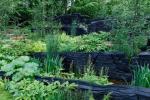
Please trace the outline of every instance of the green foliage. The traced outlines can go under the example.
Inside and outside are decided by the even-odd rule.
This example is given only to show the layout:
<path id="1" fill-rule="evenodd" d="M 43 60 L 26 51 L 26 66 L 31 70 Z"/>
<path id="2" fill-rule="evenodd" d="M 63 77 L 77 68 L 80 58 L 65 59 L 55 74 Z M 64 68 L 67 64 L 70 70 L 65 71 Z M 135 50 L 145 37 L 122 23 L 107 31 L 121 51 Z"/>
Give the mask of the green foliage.
<path id="1" fill-rule="evenodd" d="M 0 46 L 0 50 L 1 54 L 6 55 L 15 56 L 19 56 L 24 54 L 25 55 L 28 53 L 29 49 L 27 45 L 25 44 L 29 44 L 23 41 L 9 40 L 2 40 Z"/>
<path id="2" fill-rule="evenodd" d="M 112 16 L 117 19 L 116 26 L 113 31 L 116 35 L 114 45 L 118 45 L 118 47 L 116 46 L 113 47 L 116 48 L 121 51 L 125 52 L 129 57 L 133 56 L 140 52 L 140 48 L 144 45 L 146 45 L 146 41 L 149 35 L 149 31 L 150 27 L 147 25 L 145 24 L 148 24 L 146 20 L 147 20 L 146 17 L 148 13 L 146 13 L 147 11 L 143 9 L 145 9 L 150 8 L 146 5 L 150 3 L 150 1 L 146 0 L 125 0 L 121 2 L 117 1 L 117 2 L 112 8 Z M 143 40 L 143 44 L 142 42 Z"/>
<path id="3" fill-rule="evenodd" d="M 1 81 L 0 79 L 0 92 L 1 100 L 12 100 L 13 96 L 5 90 L 5 84 L 2 79 Z"/>
<path id="4" fill-rule="evenodd" d="M 81 38 L 82 38 L 80 42 L 79 40 L 80 45 L 79 46 L 79 51 L 93 52 L 94 51 L 107 51 L 108 50 L 107 41 L 108 37 L 109 39 L 109 33 L 103 32 L 99 33 L 100 34 L 95 33 L 91 34 L 82 36 Z"/>
<path id="5" fill-rule="evenodd" d="M 1 43 L 0 46 L 0 53 L 4 55 L 16 56 L 26 55 L 30 53 L 31 52 L 42 52 L 46 51 L 46 46 L 45 42 L 43 42 L 39 40 L 40 41 L 25 40 L 23 41 L 19 40 L 3 39 L 5 40 L 1 40 L 0 43 Z"/>
<path id="6" fill-rule="evenodd" d="M 71 13 L 80 13 L 84 15 L 89 15 L 87 16 L 93 17 L 97 15 L 97 11 L 98 11 L 97 7 L 99 6 L 96 2 L 92 2 L 90 3 L 80 7 L 72 7 L 70 10 Z"/>
<path id="7" fill-rule="evenodd" d="M 0 41 L 1 42 L 0 47 L 0 53 L 4 55 L 17 56 L 26 55 L 31 52 L 43 52 L 47 49 L 49 52 L 48 51 L 49 56 L 55 56 L 53 55 L 57 52 L 77 51 L 83 51 L 87 52 L 98 51 L 105 51 L 109 50 L 109 46 L 110 47 L 107 43 L 109 41 L 107 41 L 109 37 L 109 33 L 102 32 L 100 33 L 93 33 L 88 35 L 78 36 L 69 36 L 64 34 L 58 35 L 52 35 L 48 36 L 46 42 L 48 43 L 43 42 L 40 40 L 36 41 L 32 40 L 26 40 L 22 41 L 18 40 L 5 39 Z"/>
<path id="8" fill-rule="evenodd" d="M 91 83 L 95 83 L 101 85 L 106 85 L 113 84 L 109 82 L 108 77 L 109 76 L 105 75 L 106 71 L 105 72 L 104 68 L 102 68 L 100 73 L 99 76 L 97 76 L 93 68 L 93 66 L 90 59 L 89 60 L 87 64 L 87 66 L 85 66 L 84 74 L 83 75 L 80 79 L 83 80 L 87 81 Z"/>
<path id="9" fill-rule="evenodd" d="M 36 30 L 35 31 L 39 36 L 37 37 L 43 37 L 50 33 L 52 33 L 54 31 L 58 30 L 60 28 L 58 23 L 54 21 L 54 16 L 62 14 L 64 14 L 65 10 L 65 1 L 63 0 L 35 0 L 37 1 L 36 3 L 32 8 L 32 17 L 33 19 L 31 23 L 32 28 Z"/>
<path id="10" fill-rule="evenodd" d="M 1 8 L 0 9 L 1 15 L 0 13 L 0 18 L 1 22 L 0 25 L 0 29 L 1 31 L 5 31 L 11 27 L 9 26 L 13 26 L 14 24 L 15 28 L 17 26 L 24 26 L 30 23 L 28 22 L 31 21 L 31 17 L 32 15 L 31 13 L 30 0 L 4 0 L 6 1 L 1 1 L 0 4 Z"/>
<path id="11" fill-rule="evenodd" d="M 76 0 L 75 4 L 70 10 L 70 12 L 75 13 L 80 13 L 84 15 L 87 15 L 91 17 L 95 17 L 96 16 L 99 9 L 98 9 L 100 5 L 99 4 L 99 3 L 93 0 L 94 1 L 87 2 L 87 0 L 81 0 L 83 1 Z"/>
<path id="12" fill-rule="evenodd" d="M 79 39 L 80 41 L 80 37 L 72 37 L 67 35 L 63 33 L 60 37 L 60 47 L 59 48 L 60 52 L 71 51 L 77 51 L 78 48 L 78 44 L 77 46 Z"/>
<path id="13" fill-rule="evenodd" d="M 1 61 L 4 60 L 8 62 L 12 61 L 15 57 L 13 56 L 11 56 L 0 54 L 0 59 Z"/>
<path id="14" fill-rule="evenodd" d="M 106 95 L 105 94 L 103 100 L 110 100 L 111 96 L 111 92 Z"/>
<path id="15" fill-rule="evenodd" d="M 149 88 L 150 86 L 150 72 L 149 65 L 145 65 L 143 66 L 137 66 L 133 71 L 134 76 L 133 74 L 133 76 L 132 85 L 135 86 L 139 86 Z"/>
<path id="16" fill-rule="evenodd" d="M 58 54 L 59 40 L 59 36 L 57 35 L 49 35 L 47 38 L 46 49 L 47 47 L 47 57 L 45 63 L 46 61 L 45 65 L 46 63 L 45 67 L 45 71 L 49 73 L 49 72 L 54 74 L 59 73 L 62 66 L 62 60 L 59 56 Z"/>
<path id="17" fill-rule="evenodd" d="M 29 52 L 42 52 L 46 51 L 46 46 L 45 42 L 39 41 L 31 41 L 30 43 L 26 44 L 28 46 L 29 50 Z"/>
<path id="18" fill-rule="evenodd" d="M 147 45 L 148 37 L 147 37 L 143 35 L 138 35 L 140 36 L 135 36 L 134 40 L 134 44 L 139 48 L 141 48 Z"/>
<path id="19" fill-rule="evenodd" d="M 57 56 L 58 57 L 50 58 L 49 57 L 46 59 L 46 63 L 45 67 L 47 68 L 45 68 L 46 72 L 56 75 L 61 73 L 60 72 L 62 69 L 62 59 L 61 58 Z"/>
<path id="20" fill-rule="evenodd" d="M 99 32 L 101 33 L 94 33 L 87 35 L 79 36 L 71 37 L 64 34 L 61 35 L 60 43 L 60 47 L 59 50 L 62 51 L 83 51 L 88 52 L 101 51 L 105 51 L 109 50 L 109 45 L 107 44 L 109 36 L 109 33 L 103 32 Z"/>
<path id="21" fill-rule="evenodd" d="M 39 73 L 38 67 L 39 65 L 37 63 L 31 62 L 29 57 L 27 56 L 22 56 L 18 58 L 13 60 L 9 63 L 5 65 L 4 64 L 1 68 L 1 70 L 6 72 L 6 76 L 11 76 L 12 74 L 12 80 L 17 81 L 18 81 L 24 78 L 25 77 L 32 77 L 37 74 Z"/>
<path id="22" fill-rule="evenodd" d="M 13 2 L 13 0 L 12 1 L 8 0 L 5 1 L 1 1 L 0 6 L 1 6 L 0 11 L 1 12 L 0 15 L 0 22 L 1 20 L 0 26 L 0 30 L 5 30 L 5 29 L 7 26 L 10 19 L 9 17 L 11 17 L 9 16 L 15 12 L 16 2 Z M 19 1 L 17 0 L 16 0 L 17 2 Z"/>
<path id="23" fill-rule="evenodd" d="M 25 79 L 21 81 L 16 83 L 17 82 L 12 81 L 6 84 L 6 87 L 9 92 L 13 94 L 14 97 L 18 100 L 48 100 L 78 100 L 76 99 L 81 100 L 88 100 L 86 99 L 88 95 L 90 94 L 86 93 L 85 94 L 81 92 L 82 93 L 78 92 L 80 93 L 74 93 L 76 92 L 75 89 L 77 85 L 73 84 L 75 83 L 70 84 L 67 82 L 61 84 L 61 83 L 57 81 L 47 85 L 43 85 L 45 84 L 35 80 L 34 81 L 27 79 Z"/>
<path id="24" fill-rule="evenodd" d="M 16 58 L 12 56 L 4 55 L 0 54 L 0 69 L 2 65 L 3 66 L 10 62 L 14 59 Z"/>
<path id="25" fill-rule="evenodd" d="M 141 36 L 143 35 L 136 36 L 131 39 L 127 34 L 121 33 L 117 33 L 113 41 L 113 50 L 117 51 L 121 51 L 125 53 L 129 58 L 136 55 L 140 52 L 142 47 L 146 46 L 147 42 L 147 37 L 145 36 Z"/>
<path id="26" fill-rule="evenodd" d="M 87 81 L 91 83 L 95 83 L 101 85 L 110 85 L 111 84 L 108 80 L 108 76 L 102 74 L 98 76 L 97 77 L 95 73 L 87 72 L 88 73 L 84 73 L 83 77 L 79 79 Z"/>
<path id="27" fill-rule="evenodd" d="M 6 39 L 10 38 L 8 36 L 0 32 L 0 40 Z"/>
<path id="28" fill-rule="evenodd" d="M 0 4 L 1 8 L 0 9 L 1 14 L 0 15 L 0 31 L 5 31 L 3 32 L 7 33 L 7 30 L 11 27 L 12 29 L 12 26 L 20 28 L 20 26 L 23 27 L 29 26 L 31 30 L 31 28 L 37 31 L 35 32 L 38 33 L 40 37 L 46 34 L 47 34 L 46 29 L 47 28 L 51 28 L 52 30 L 49 30 L 52 31 L 54 29 L 59 28 L 58 26 L 54 25 L 57 22 L 54 22 L 53 17 L 57 15 L 63 14 L 65 12 L 66 8 L 66 0 L 46 0 L 4 0 L 6 1 L 1 1 Z"/>
<path id="29" fill-rule="evenodd" d="M 109 49 L 110 47 L 109 42 L 108 40 L 110 35 L 109 33 L 101 32 L 99 33 L 93 33 L 88 35 L 78 36 L 69 36 L 65 34 L 64 33 L 59 36 L 58 36 L 59 39 L 56 40 L 57 43 L 54 44 L 54 42 L 55 40 L 52 39 L 56 38 L 57 38 L 57 37 L 57 36 L 53 38 L 52 37 L 54 36 L 49 36 L 49 41 L 47 38 L 47 44 L 48 44 L 47 47 L 50 47 L 48 48 L 47 49 L 54 49 L 56 50 L 49 50 L 50 52 L 54 51 L 52 52 L 54 53 L 49 53 L 50 55 L 55 53 L 57 52 L 61 52 L 78 51 L 90 52 L 99 51 L 107 51 L 111 49 Z M 46 51 L 46 47 L 46 44 L 44 42 L 38 41 L 33 41 L 31 45 L 31 43 L 28 43 L 28 47 L 30 48 L 29 51 L 34 52 L 42 51 Z M 59 43 L 59 46 L 54 46 L 57 45 L 58 45 Z"/>

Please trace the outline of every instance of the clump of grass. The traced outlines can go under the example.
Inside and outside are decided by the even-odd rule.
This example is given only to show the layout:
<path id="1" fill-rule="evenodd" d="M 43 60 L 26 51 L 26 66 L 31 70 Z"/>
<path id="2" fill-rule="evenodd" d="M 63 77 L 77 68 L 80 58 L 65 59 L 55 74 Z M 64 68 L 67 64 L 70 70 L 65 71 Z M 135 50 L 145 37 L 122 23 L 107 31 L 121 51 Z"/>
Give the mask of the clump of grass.
<path id="1" fill-rule="evenodd" d="M 134 86 L 139 86 L 149 88 L 150 86 L 150 72 L 149 65 L 146 65 L 142 66 L 138 66 L 134 69 L 133 73 L 133 77 L 132 84 Z"/>
<path id="2" fill-rule="evenodd" d="M 105 94 L 103 100 L 110 100 L 112 92 L 111 94 L 111 92 L 106 95 Z"/>
<path id="3" fill-rule="evenodd" d="M 91 62 L 90 56 L 86 67 L 83 75 L 81 79 L 89 82 L 94 83 L 101 85 L 106 85 L 113 84 L 109 82 L 108 77 L 106 74 L 106 71 L 103 67 L 101 70 L 99 75 L 96 75 L 96 74 L 93 68 L 93 64 Z"/>
<path id="4" fill-rule="evenodd" d="M 47 44 L 46 42 L 47 51 L 46 66 L 45 68 L 46 72 L 50 73 L 55 74 L 59 72 L 62 66 L 62 60 L 59 56 L 58 54 L 59 44 L 59 35 L 55 35 L 54 34 L 47 36 Z"/>

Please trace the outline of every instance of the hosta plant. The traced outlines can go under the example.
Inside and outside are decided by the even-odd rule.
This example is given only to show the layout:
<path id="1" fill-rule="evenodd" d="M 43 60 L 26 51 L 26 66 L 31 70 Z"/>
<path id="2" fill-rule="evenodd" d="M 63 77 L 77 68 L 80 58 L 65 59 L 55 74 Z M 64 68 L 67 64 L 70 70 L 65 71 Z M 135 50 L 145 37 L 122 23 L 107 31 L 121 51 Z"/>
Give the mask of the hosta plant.
<path id="1" fill-rule="evenodd" d="M 29 57 L 27 56 L 22 56 L 18 58 L 13 60 L 9 63 L 8 63 L 1 67 L 1 70 L 6 72 L 7 77 L 8 76 L 12 76 L 12 80 L 17 81 L 18 81 L 24 78 L 25 77 L 31 77 L 39 73 L 38 67 L 39 65 L 37 63 L 33 62 L 31 62 Z"/>

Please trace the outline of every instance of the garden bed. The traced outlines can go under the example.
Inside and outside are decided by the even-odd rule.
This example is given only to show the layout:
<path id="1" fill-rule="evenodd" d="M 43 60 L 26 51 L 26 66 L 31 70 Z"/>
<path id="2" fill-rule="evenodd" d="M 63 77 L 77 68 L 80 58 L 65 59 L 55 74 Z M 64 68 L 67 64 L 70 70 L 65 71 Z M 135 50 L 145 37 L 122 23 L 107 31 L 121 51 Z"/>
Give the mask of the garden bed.
<path id="1" fill-rule="evenodd" d="M 1 99 L 16 100 L 150 100 L 150 42 L 149 35 L 150 23 L 149 8 L 150 0 L 104 0 L 31 0 L 27 0 L 26 2 L 19 0 L 2 0 L 5 2 L 1 2 L 0 27 L 0 93 Z"/>
<path id="2" fill-rule="evenodd" d="M 61 78 L 51 77 L 47 77 L 35 76 L 35 80 L 45 83 L 45 85 L 58 81 L 61 83 L 68 82 L 71 84 L 71 83 L 75 83 L 77 85 L 76 89 L 78 90 L 76 91 L 84 91 L 82 92 L 88 91 L 86 92 L 90 91 L 92 93 L 95 100 L 101 100 L 105 97 L 103 96 L 106 95 L 110 93 L 111 95 L 110 99 L 113 100 L 127 100 L 125 99 L 132 100 L 149 100 L 150 96 L 149 93 L 150 95 L 150 89 L 148 88 L 137 87 L 124 85 L 101 85 L 95 84 L 88 82 L 80 80 L 65 79 Z M 4 78 L 5 76 L 5 72 L 1 71 L 0 74 L 0 76 Z"/>

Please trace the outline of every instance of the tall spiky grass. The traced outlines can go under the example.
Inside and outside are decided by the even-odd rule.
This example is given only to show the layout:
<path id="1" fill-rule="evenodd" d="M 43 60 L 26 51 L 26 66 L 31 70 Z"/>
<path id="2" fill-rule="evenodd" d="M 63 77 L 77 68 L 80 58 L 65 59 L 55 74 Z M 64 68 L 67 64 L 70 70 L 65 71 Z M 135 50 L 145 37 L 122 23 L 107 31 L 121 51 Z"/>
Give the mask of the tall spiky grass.
<path id="1" fill-rule="evenodd" d="M 111 92 L 106 95 L 104 95 L 103 100 L 110 100 L 111 99 L 111 95 L 112 93 Z"/>
<path id="2" fill-rule="evenodd" d="M 132 85 L 137 86 L 139 86 L 149 88 L 150 86 L 150 70 L 149 65 L 146 65 L 142 66 L 138 66 L 134 69 L 133 74 L 133 76 Z"/>
<path id="3" fill-rule="evenodd" d="M 85 68 L 82 78 L 79 79 L 81 79 L 89 82 L 94 83 L 101 85 L 106 85 L 113 84 L 109 82 L 108 77 L 106 74 L 107 73 L 107 69 L 102 67 L 98 76 L 93 68 L 93 64 L 91 62 L 91 58 L 90 56 L 87 64 L 87 66 L 85 66 Z"/>
<path id="4" fill-rule="evenodd" d="M 59 49 L 58 51 L 59 47 L 59 35 L 51 34 L 53 35 L 48 35 L 46 41 L 48 42 L 46 43 L 47 49 L 47 54 L 46 63 L 46 67 L 45 68 L 46 72 L 54 74 L 58 74 L 60 72 L 62 65 L 62 58 L 59 57 L 58 53 Z"/>

